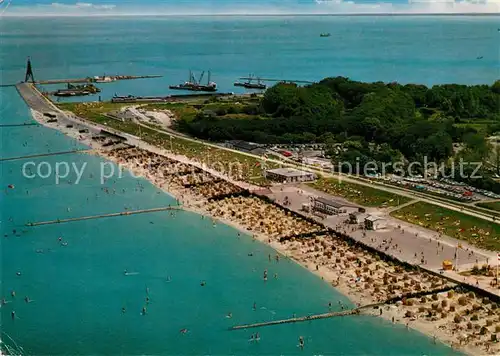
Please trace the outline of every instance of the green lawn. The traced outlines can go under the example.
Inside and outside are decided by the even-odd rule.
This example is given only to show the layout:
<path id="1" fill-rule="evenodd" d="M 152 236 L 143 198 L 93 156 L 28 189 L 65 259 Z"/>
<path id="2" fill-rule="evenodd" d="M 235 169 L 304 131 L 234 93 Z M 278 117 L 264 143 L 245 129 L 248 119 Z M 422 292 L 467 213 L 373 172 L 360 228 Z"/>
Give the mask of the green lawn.
<path id="1" fill-rule="evenodd" d="M 500 225 L 478 218 L 467 215 L 463 213 L 432 205 L 424 202 L 419 202 L 390 213 L 397 218 L 444 234 L 473 244 L 477 246 L 491 250 L 500 250 Z"/>
<path id="2" fill-rule="evenodd" d="M 263 176 L 263 168 L 258 159 L 250 156 L 208 146 L 201 142 L 197 142 L 175 137 L 143 127 L 131 122 L 123 122 L 118 120 L 114 120 L 104 116 L 105 113 L 128 105 L 123 103 L 117 104 L 110 103 L 68 104 L 58 104 L 62 109 L 74 112 L 79 116 L 124 132 L 139 136 L 145 141 L 156 146 L 164 148 L 171 151 L 176 154 L 182 155 L 202 162 L 212 169 L 228 174 L 232 177 L 250 182 L 254 184 L 265 186 L 270 184 Z M 267 163 L 267 169 L 272 168 L 276 168 L 276 165 Z"/>
<path id="3" fill-rule="evenodd" d="M 500 202 L 487 202 L 485 203 L 478 203 L 476 204 L 477 206 L 491 210 L 500 212 Z"/>
<path id="4" fill-rule="evenodd" d="M 338 179 L 320 179 L 315 182 L 308 184 L 312 187 L 316 189 L 332 195 L 340 196 L 357 204 L 369 207 L 381 207 L 398 206 L 411 200 L 408 198 L 371 187 L 339 181 Z"/>

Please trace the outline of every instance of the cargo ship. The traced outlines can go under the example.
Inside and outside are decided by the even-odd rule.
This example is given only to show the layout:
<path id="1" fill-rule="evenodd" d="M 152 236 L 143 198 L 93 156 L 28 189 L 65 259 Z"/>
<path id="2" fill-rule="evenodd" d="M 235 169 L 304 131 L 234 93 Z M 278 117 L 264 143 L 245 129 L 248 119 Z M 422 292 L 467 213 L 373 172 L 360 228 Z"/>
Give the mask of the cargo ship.
<path id="1" fill-rule="evenodd" d="M 179 90 L 200 91 L 209 92 L 213 92 L 217 91 L 217 84 L 211 81 L 211 74 L 208 70 L 208 75 L 207 84 L 201 84 L 205 71 L 201 73 L 199 81 L 196 79 L 191 71 L 189 73 L 189 77 L 188 81 L 187 81 L 182 84 L 169 86 L 170 89 Z"/>
<path id="2" fill-rule="evenodd" d="M 69 83 L 68 82 L 67 89 L 60 89 L 53 93 L 54 96 L 63 97 L 79 96 L 83 96 L 97 93 L 101 91 L 100 89 L 96 87 L 92 84 L 78 85 L 73 85 Z"/>
<path id="3" fill-rule="evenodd" d="M 251 76 L 247 78 L 239 78 L 242 79 L 247 79 L 247 81 L 245 82 L 239 82 L 239 81 L 234 83 L 234 86 L 247 88 L 248 89 L 265 89 L 267 88 L 266 84 L 262 83 L 260 79 L 260 78 L 254 78 Z M 257 82 L 253 82 L 251 81 L 255 79 L 257 80 Z"/>

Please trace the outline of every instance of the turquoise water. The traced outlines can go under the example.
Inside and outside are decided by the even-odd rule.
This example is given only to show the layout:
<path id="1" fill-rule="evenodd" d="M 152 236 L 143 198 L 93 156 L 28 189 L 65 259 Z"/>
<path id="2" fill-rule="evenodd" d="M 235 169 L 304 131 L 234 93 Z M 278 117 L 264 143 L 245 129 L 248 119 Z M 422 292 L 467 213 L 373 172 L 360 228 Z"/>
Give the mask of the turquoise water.
<path id="1" fill-rule="evenodd" d="M 25 161 L 2 162 L 0 182 L 1 232 L 1 293 L 10 303 L 0 308 L 2 329 L 30 354 L 47 355 L 185 354 L 244 355 L 308 354 L 365 355 L 445 355 L 454 353 L 444 345 L 433 345 L 430 338 L 377 318 L 358 316 L 263 328 L 259 330 L 261 341 L 255 344 L 248 341 L 254 330 L 228 332 L 231 325 L 326 311 L 329 301 L 338 309 L 338 301 L 350 305 L 347 299 L 318 278 L 291 261 L 268 262 L 272 250 L 224 225 L 213 228 L 209 220 L 188 212 L 165 212 L 26 228 L 25 222 L 163 206 L 176 202 L 146 181 L 128 176 L 110 179 L 103 184 L 99 183 L 100 158 L 81 154 L 43 158 L 52 168 L 59 161 L 87 165 L 78 185 L 74 173 L 56 185 L 54 177 L 29 179 L 20 174 Z M 24 56 L 31 54 L 36 65 L 35 74 L 46 78 L 80 76 L 104 72 L 168 73 L 167 79 L 115 83 L 105 92 L 137 90 L 142 94 L 161 93 L 169 81 L 182 79 L 182 72 L 186 67 L 213 68 L 228 90 L 234 76 L 251 71 L 273 76 L 292 75 L 297 79 L 342 74 L 364 79 L 380 79 L 389 74 L 404 81 L 411 81 L 413 74 L 401 69 L 389 72 L 382 61 L 378 73 L 358 71 L 356 64 L 332 66 L 341 57 L 327 59 L 315 37 L 320 27 L 335 26 L 346 33 L 373 32 L 372 26 L 389 26 L 378 19 L 342 19 L 344 26 L 320 18 L 321 25 L 302 19 L 248 19 L 236 21 L 225 18 L 213 22 L 196 18 L 187 23 L 179 19 L 115 20 L 37 20 L 37 24 L 8 19 L 1 26 L 8 35 L 0 43 L 4 83 L 22 76 Z M 78 143 L 53 130 L 34 127 L 1 128 L 1 158 L 80 148 Z M 463 73 L 462 82 L 493 82 L 495 65 L 457 59 L 452 69 L 444 70 L 445 59 L 435 65 L 415 66 L 415 72 L 440 73 L 442 77 L 452 81 Z M 1 123 L 20 123 L 32 121 L 28 110 L 13 88 L 1 88 Z M 331 44 L 359 56 L 365 51 L 365 64 L 383 53 L 375 47 L 360 49 L 346 41 Z M 423 19 L 416 19 L 413 25 L 400 25 L 405 32 L 424 31 Z M 444 34 L 458 26 L 469 19 L 447 20 L 441 25 Z M 301 52 L 295 47 L 303 33 L 315 35 Z M 405 37 L 388 39 L 380 34 L 381 41 L 405 47 Z M 273 60 L 273 47 L 277 42 L 289 49 Z M 264 283 L 261 277 L 264 269 L 280 277 Z M 300 335 L 305 336 L 306 348 L 301 352 L 296 346 Z M 150 297 L 146 315 L 141 315 L 141 309 L 146 303 L 147 289 Z M 493 25 L 486 20 L 477 24 L 486 28 Z M 138 274 L 123 276 L 124 269 Z M 186 335 L 178 332 L 183 328 L 190 329 Z M 182 50 L 177 58 L 172 49 Z M 124 33 L 112 41 L 118 30 Z M 13 309 L 16 313 L 16 320 L 10 319 Z M 34 301 L 25 304 L 25 295 Z M 187 37 L 185 31 L 199 35 Z M 62 247 L 59 236 L 68 244 Z M 429 35 L 440 37 L 434 30 Z M 31 160 L 40 164 L 42 158 Z M 224 317 L 231 311 L 232 319 Z M 9 296 L 14 289 L 17 297 Z"/>

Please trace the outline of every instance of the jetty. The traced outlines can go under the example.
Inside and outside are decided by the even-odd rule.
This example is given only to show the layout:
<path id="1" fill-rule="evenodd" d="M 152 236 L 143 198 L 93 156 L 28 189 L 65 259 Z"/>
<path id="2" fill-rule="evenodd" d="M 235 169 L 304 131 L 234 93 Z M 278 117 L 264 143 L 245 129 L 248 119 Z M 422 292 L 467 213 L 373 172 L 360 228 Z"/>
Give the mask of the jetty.
<path id="1" fill-rule="evenodd" d="M 55 152 L 50 153 L 36 154 L 23 156 L 4 158 L 0 158 L 0 161 L 9 161 L 27 159 L 43 157 L 51 156 L 68 154 L 79 153 L 85 152 L 92 151 L 92 149 L 76 149 L 78 150 L 74 150 Z"/>
<path id="2" fill-rule="evenodd" d="M 26 223 L 26 226 L 30 226 L 32 227 L 36 226 L 56 224 L 87 220 L 90 220 L 104 218 L 122 216 L 127 216 L 139 214 L 172 210 L 181 210 L 181 207 L 175 206 L 177 207 L 172 207 L 168 206 L 170 207 L 165 207 L 148 209 L 144 209 L 132 211 L 126 211 L 115 213 L 102 214 L 96 215 L 79 217 L 63 219 L 51 220 L 50 221 L 32 222 Z"/>
<path id="3" fill-rule="evenodd" d="M 159 78 L 163 76 L 159 75 L 141 75 L 137 76 L 127 75 L 114 75 L 116 76 L 96 77 L 77 78 L 67 79 L 59 79 L 36 81 L 35 84 L 46 85 L 54 84 L 71 83 L 106 83 L 121 80 L 146 79 L 155 78 Z"/>
<path id="4" fill-rule="evenodd" d="M 271 321 L 240 325 L 234 326 L 229 329 L 231 330 L 238 330 L 245 329 L 262 327 L 274 325 L 278 325 L 292 323 L 308 321 L 322 319 L 352 315 L 356 315 L 360 313 L 360 308 L 356 308 L 354 309 L 337 312 L 332 312 L 312 315 L 279 320 L 275 320 Z"/>
<path id="5" fill-rule="evenodd" d="M 32 126 L 40 126 L 40 124 L 39 123 L 31 122 L 27 122 L 29 123 L 13 124 L 0 124 L 0 127 L 15 127 Z"/>

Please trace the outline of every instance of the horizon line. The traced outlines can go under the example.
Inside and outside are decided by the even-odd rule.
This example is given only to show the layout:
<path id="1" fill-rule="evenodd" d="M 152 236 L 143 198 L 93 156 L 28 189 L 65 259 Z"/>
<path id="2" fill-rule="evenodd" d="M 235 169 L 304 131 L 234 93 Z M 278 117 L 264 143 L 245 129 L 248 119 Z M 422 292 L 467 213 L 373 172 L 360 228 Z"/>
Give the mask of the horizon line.
<path id="1" fill-rule="evenodd" d="M 500 16 L 500 12 L 473 12 L 469 13 L 465 12 L 459 13 L 442 12 L 430 13 L 420 12 L 422 13 L 402 12 L 373 12 L 349 13 L 277 13 L 273 14 L 267 13 L 242 14 L 238 13 L 213 13 L 209 14 L 205 13 L 195 14 L 191 13 L 161 14 L 144 13 L 146 14 L 122 13 L 112 13 L 108 14 L 100 13 L 86 13 L 74 14 L 66 13 L 52 14 L 48 13 L 34 14 L 10 13 L 0 14 L 0 18 L 5 17 L 23 17 L 27 18 L 32 17 L 211 17 L 215 16 L 232 17 L 283 17 L 292 16 L 311 17 L 330 16 L 334 17 L 347 16 L 362 16 L 366 17 L 385 16 L 472 16 Z"/>

